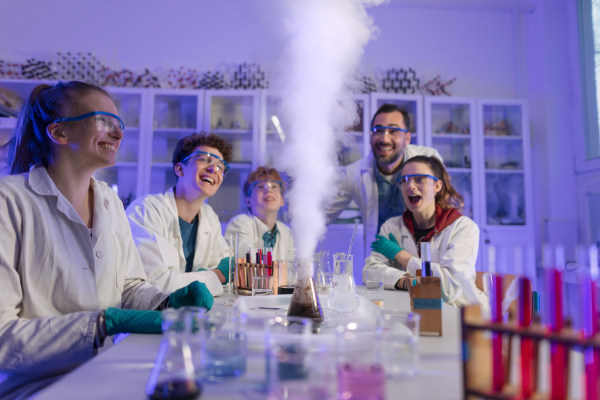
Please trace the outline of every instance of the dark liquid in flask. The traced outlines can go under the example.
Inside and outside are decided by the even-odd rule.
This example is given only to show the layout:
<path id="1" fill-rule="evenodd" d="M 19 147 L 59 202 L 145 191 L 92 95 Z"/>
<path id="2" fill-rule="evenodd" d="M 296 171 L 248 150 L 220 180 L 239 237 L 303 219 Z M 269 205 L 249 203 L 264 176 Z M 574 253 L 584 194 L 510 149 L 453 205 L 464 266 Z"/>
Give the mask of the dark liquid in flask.
<path id="1" fill-rule="evenodd" d="M 278 287 L 278 294 L 293 294 L 294 290 L 294 285 L 283 285 Z"/>
<path id="2" fill-rule="evenodd" d="M 201 383 L 197 381 L 181 380 L 171 380 L 157 383 L 153 393 L 149 397 L 153 400 L 193 400 L 200 397 L 202 390 Z"/>

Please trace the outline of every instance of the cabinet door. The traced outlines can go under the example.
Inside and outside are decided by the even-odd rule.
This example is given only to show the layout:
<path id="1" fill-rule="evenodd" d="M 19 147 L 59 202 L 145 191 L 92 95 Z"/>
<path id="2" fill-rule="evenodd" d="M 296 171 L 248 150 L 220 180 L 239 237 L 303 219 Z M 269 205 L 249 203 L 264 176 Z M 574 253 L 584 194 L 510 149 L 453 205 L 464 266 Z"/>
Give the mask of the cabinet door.
<path id="1" fill-rule="evenodd" d="M 57 82 L 52 82 L 33 80 L 0 79 L 0 94 L 2 98 L 0 102 L 3 111 L 0 115 L 0 147 L 4 145 L 9 141 L 16 126 L 17 118 L 8 115 L 8 109 L 15 111 L 20 110 L 23 103 L 28 97 L 34 88 L 40 84 L 54 84 Z M 7 175 L 10 173 L 7 163 L 7 155 L 6 151 L 0 151 L 0 176 Z"/>
<path id="2" fill-rule="evenodd" d="M 338 154 L 339 164 L 344 166 L 352 163 L 368 155 L 370 151 L 370 115 L 369 111 L 370 107 L 368 94 L 362 95 L 354 95 L 353 98 L 357 105 L 357 112 L 356 121 L 354 125 L 346 129 L 341 136 L 343 138 L 341 143 L 339 143 L 339 150 Z"/>
<path id="3" fill-rule="evenodd" d="M 143 89 L 120 88 L 107 88 L 122 120 L 125 126 L 123 139 L 116 154 L 116 164 L 112 167 L 97 170 L 94 174 L 95 179 L 107 182 L 107 184 L 117 191 L 125 207 L 137 197 L 143 194 L 143 188 L 141 176 L 143 176 L 143 164 L 140 159 L 145 149 L 143 141 L 143 128 L 145 124 L 146 115 L 144 107 L 145 103 L 145 93 Z"/>
<path id="4" fill-rule="evenodd" d="M 173 171 L 172 157 L 177 142 L 182 138 L 193 133 L 199 132 L 199 123 L 201 119 L 202 103 L 202 92 L 191 90 L 152 90 L 150 106 L 153 125 L 148 136 L 147 147 L 144 153 L 149 156 L 146 162 L 148 174 L 145 179 L 145 193 L 162 193 L 176 184 L 176 177 Z"/>
<path id="5" fill-rule="evenodd" d="M 371 93 L 371 114 L 367 123 L 370 125 L 373 116 L 382 105 L 387 103 L 394 104 L 404 109 L 409 113 L 410 119 L 409 130 L 411 133 L 411 144 L 425 145 L 425 141 L 423 123 L 423 96 L 419 95 L 410 95 L 386 93 Z"/>
<path id="6" fill-rule="evenodd" d="M 527 105 L 523 100 L 499 100 L 479 99 L 478 104 L 478 122 L 480 155 L 479 164 L 482 171 L 480 183 L 484 201 L 480 226 L 482 233 L 483 245 L 480 252 L 487 254 L 487 245 L 492 245 L 511 252 L 513 247 L 530 245 L 534 244 L 531 204 L 532 200 L 530 162 L 530 154 Z M 484 263 L 487 264 L 487 257 L 483 257 Z"/>
<path id="7" fill-rule="evenodd" d="M 4 146 L 10 140 L 13 131 L 16 125 L 16 118 L 0 117 L 0 147 Z M 7 175 L 10 173 L 7 162 L 7 158 L 6 151 L 0 151 L 0 176 Z"/>
<path id="8" fill-rule="evenodd" d="M 253 90 L 248 91 L 232 90 L 206 90 L 205 95 L 204 130 L 212 132 L 227 141 L 233 148 L 233 156 L 229 171 L 217 193 L 207 201 L 219 216 L 221 222 L 226 224 L 233 216 L 246 212 L 245 199 L 242 188 L 250 172 L 258 166 L 261 159 L 261 153 L 259 147 L 259 130 L 260 120 L 259 91 Z"/>
<path id="9" fill-rule="evenodd" d="M 455 189 L 463 196 L 464 201 L 463 214 L 474 219 L 477 204 L 473 182 L 477 180 L 474 176 L 476 172 L 473 167 L 474 153 L 476 145 L 472 129 L 476 127 L 475 120 L 476 108 L 474 99 L 459 98 L 425 97 L 425 122 L 426 144 L 436 149 L 442 157 Z"/>

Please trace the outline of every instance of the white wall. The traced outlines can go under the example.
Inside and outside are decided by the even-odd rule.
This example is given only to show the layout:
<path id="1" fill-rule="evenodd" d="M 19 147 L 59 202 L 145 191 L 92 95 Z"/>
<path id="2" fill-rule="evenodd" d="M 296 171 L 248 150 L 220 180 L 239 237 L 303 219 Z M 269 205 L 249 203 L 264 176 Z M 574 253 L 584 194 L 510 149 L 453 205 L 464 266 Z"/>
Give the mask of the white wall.
<path id="1" fill-rule="evenodd" d="M 280 49 L 278 26 L 281 22 L 280 10 L 269 8 L 278 2 L 271 0 L 185 0 L 168 2 L 163 0 L 114 0 L 92 1 L 58 0 L 3 0 L 0 4 L 0 37 L 6 38 L 0 48 L 0 60 L 23 62 L 28 58 L 54 59 L 57 51 L 90 51 L 111 68 L 127 68 L 137 71 L 187 67 L 210 71 L 226 63 L 257 62 L 273 69 Z M 367 46 L 364 59 L 364 70 L 370 73 L 394 67 L 412 67 L 429 79 L 440 73 L 444 78 L 458 77 L 458 81 L 453 86 L 455 96 L 514 97 L 511 16 L 505 12 L 401 7 L 402 1 L 368 10 L 381 32 L 377 40 Z"/>
<path id="2" fill-rule="evenodd" d="M 578 56 L 574 20 L 575 1 L 565 0 L 542 1 L 438 0 L 397 0 L 388 5 L 369 9 L 381 33 L 365 50 L 363 66 L 368 75 L 393 67 L 412 67 L 428 79 L 440 73 L 444 79 L 459 78 L 452 86 L 453 95 L 461 96 L 494 97 L 524 97 L 530 101 L 533 154 L 534 207 L 536 220 L 536 240 L 539 245 L 543 234 L 542 220 L 577 220 L 577 189 L 574 166 L 575 136 L 582 135 L 582 127 L 576 122 L 581 116 L 576 107 L 578 77 L 572 60 Z M 282 45 L 277 30 L 282 18 L 273 7 L 281 3 L 274 0 L 183 0 L 170 2 L 157 0 L 114 0 L 92 1 L 58 0 L 2 0 L 0 4 L 0 37 L 4 38 L 0 50 L 0 60 L 23 62 L 28 58 L 53 59 L 57 51 L 91 51 L 104 63 L 113 68 L 128 68 L 138 72 L 147 67 L 155 71 L 182 66 L 212 71 L 228 63 L 259 62 L 268 70 L 274 69 Z"/>

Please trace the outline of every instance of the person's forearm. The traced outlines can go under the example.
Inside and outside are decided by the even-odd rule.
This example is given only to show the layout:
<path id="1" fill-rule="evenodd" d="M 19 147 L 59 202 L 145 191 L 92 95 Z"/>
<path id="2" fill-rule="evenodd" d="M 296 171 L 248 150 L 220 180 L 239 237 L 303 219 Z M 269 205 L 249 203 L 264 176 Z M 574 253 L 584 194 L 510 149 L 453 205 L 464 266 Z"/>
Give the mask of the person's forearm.
<path id="1" fill-rule="evenodd" d="M 219 280 L 222 284 L 226 283 L 226 279 L 224 275 L 220 270 L 216 269 L 212 270 L 217 276 Z"/>
<path id="2" fill-rule="evenodd" d="M 409 259 L 413 256 L 405 250 L 401 250 L 395 255 L 394 260 L 398 263 L 404 268 L 406 269 L 408 265 Z"/>

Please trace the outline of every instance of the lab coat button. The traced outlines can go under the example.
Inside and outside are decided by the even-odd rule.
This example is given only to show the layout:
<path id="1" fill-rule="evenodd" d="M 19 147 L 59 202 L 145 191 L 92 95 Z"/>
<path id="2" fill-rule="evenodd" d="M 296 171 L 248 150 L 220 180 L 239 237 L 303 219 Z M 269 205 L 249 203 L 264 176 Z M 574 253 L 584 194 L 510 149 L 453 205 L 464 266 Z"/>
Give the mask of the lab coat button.
<path id="1" fill-rule="evenodd" d="M 110 203 L 108 199 L 104 199 L 104 205 L 107 210 L 109 209 L 109 207 Z"/>
<path id="2" fill-rule="evenodd" d="M 104 254 L 102 250 L 101 252 L 100 250 L 96 252 L 96 256 L 99 258 L 102 258 Z"/>

